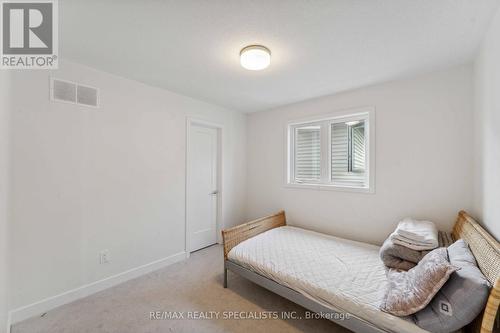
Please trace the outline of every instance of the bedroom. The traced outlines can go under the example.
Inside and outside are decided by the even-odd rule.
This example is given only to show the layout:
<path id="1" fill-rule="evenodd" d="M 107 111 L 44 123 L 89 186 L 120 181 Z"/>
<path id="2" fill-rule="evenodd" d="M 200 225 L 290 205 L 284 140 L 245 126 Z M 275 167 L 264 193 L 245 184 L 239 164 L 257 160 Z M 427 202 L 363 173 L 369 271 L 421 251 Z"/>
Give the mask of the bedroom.
<path id="1" fill-rule="evenodd" d="M 499 272 L 498 243 L 500 236 L 500 96 L 500 2 L 495 0 L 357 1 L 89 1 L 63 0 L 39 2 L 52 5 L 49 11 L 27 5 L 35 1 L 2 1 L 2 64 L 0 80 L 0 332 L 235 332 L 258 331 L 308 332 L 365 332 L 369 329 L 350 320 L 317 318 L 316 303 L 303 305 L 267 287 L 268 278 L 258 283 L 229 269 L 225 289 L 223 230 L 282 211 L 287 215 L 279 223 L 369 245 L 375 253 L 404 218 L 432 221 L 437 231 L 451 232 L 462 209 L 484 229 L 494 253 L 486 256 L 494 272 Z M 36 44 L 50 45 L 51 51 L 27 50 L 46 62 L 29 67 L 15 47 Z M 481 271 L 488 277 L 481 254 L 471 247 Z M 490 331 L 498 330 L 497 303 Z M 420 333 L 423 329 L 416 324 L 406 329 Z M 40 30 L 48 24 L 51 34 Z"/>

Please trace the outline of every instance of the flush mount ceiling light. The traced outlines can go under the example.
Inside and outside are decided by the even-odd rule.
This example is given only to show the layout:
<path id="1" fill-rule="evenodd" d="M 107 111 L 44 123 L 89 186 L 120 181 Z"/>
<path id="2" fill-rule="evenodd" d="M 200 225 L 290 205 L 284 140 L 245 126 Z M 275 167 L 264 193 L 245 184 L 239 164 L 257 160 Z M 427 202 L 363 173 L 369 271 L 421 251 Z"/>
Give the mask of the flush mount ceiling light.
<path id="1" fill-rule="evenodd" d="M 261 45 L 251 45 L 244 48 L 240 51 L 240 62 L 242 67 L 249 70 L 262 70 L 268 67 L 270 63 L 271 59 L 271 53 L 269 49 Z"/>

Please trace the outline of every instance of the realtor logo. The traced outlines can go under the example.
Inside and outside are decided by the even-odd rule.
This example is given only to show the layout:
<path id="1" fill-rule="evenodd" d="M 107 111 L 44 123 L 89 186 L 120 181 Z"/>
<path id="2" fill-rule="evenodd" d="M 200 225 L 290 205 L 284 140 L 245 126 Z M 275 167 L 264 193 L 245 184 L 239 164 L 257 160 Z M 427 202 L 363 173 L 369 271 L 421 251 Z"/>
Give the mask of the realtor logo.
<path id="1" fill-rule="evenodd" d="M 1 68 L 6 69 L 53 69 L 57 68 L 58 62 L 58 57 L 57 53 L 58 49 L 57 0 L 32 0 L 28 2 L 21 1 L 3 0 L 1 3 L 1 16 L 2 21 L 1 28 Z"/>

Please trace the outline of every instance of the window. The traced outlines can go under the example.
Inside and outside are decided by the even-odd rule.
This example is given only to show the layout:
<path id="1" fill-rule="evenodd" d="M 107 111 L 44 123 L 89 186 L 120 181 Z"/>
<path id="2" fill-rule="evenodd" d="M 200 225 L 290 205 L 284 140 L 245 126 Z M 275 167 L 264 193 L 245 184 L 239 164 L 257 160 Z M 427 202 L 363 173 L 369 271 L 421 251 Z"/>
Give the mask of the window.
<path id="1" fill-rule="evenodd" d="M 373 133 L 374 111 L 370 109 L 365 109 L 354 113 L 336 115 L 315 120 L 289 123 L 287 131 L 288 135 L 288 143 L 287 184 L 302 187 L 313 187 L 337 189 L 346 189 L 369 192 L 373 192 L 373 173 L 370 169 L 373 165 L 373 155 L 370 151 L 370 133 Z"/>

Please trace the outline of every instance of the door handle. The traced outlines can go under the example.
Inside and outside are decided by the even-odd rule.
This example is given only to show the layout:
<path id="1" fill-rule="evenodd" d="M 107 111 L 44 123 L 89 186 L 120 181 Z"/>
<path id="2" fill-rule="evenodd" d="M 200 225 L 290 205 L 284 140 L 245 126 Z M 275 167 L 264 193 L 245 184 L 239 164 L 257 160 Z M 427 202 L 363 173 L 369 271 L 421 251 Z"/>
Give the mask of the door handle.
<path id="1" fill-rule="evenodd" d="M 217 195 L 219 193 L 218 190 L 214 190 L 214 191 L 209 194 L 211 195 Z"/>

